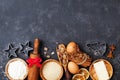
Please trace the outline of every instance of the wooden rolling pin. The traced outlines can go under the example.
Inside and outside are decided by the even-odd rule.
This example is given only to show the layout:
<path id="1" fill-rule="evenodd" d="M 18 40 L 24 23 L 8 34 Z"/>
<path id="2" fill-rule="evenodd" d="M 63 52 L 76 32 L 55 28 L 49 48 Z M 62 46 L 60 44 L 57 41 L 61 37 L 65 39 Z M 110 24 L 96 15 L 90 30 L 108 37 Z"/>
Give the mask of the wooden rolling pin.
<path id="1" fill-rule="evenodd" d="M 33 64 L 30 68 L 29 66 L 28 76 L 28 80 L 39 80 L 39 67 L 35 64 Z M 35 59 L 35 58 L 39 58 L 40 57 L 39 52 L 38 48 L 39 50 L 39 43 L 40 43 L 38 38 L 37 37 L 34 41 L 34 48 L 33 53 L 30 54 L 30 58 Z"/>

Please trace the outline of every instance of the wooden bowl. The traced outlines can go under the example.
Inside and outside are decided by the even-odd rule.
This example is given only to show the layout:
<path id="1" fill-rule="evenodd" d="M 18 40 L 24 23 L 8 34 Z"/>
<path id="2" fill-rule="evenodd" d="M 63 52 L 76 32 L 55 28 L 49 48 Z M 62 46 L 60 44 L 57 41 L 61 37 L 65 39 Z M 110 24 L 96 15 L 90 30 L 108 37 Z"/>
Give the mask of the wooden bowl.
<path id="1" fill-rule="evenodd" d="M 40 76 L 41 76 L 42 80 L 60 80 L 62 78 L 63 75 L 63 68 L 61 64 L 57 60 L 54 60 L 54 59 L 48 59 L 48 60 L 46 60 L 45 62 L 42 63 L 42 66 L 40 70 Z M 53 76 L 53 77 L 57 77 L 55 76 L 57 72 L 58 73 L 58 77 L 54 79 L 50 77 Z M 59 70 L 56 70 L 57 67 L 55 68 L 55 65 L 57 65 L 60 69 Z M 52 66 L 50 65 L 51 62 Z M 59 70 L 61 71 L 58 73 Z M 47 77 L 49 75 L 49 77 Z M 52 66 L 54 66 L 52 67 Z M 49 65 L 50 65 L 50 66 Z M 45 74 L 46 74 L 46 75 Z M 53 75 L 52 75 L 53 74 Z M 55 75 L 54 75 L 55 74 Z M 47 79 L 46 79 L 47 78 Z M 51 78 L 51 79 L 50 78 Z"/>
<path id="2" fill-rule="evenodd" d="M 97 59 L 99 60 L 95 60 L 91 65 L 89 68 L 90 78 L 91 76 L 92 80 L 98 80 L 96 72 L 95 72 L 93 64 L 100 61 L 104 61 L 107 71 L 108 71 L 109 79 L 112 77 L 113 73 L 113 69 L 111 64 L 109 64 L 111 63 L 104 59 Z"/>
<path id="3" fill-rule="evenodd" d="M 86 79 L 85 79 L 84 75 L 80 74 L 75 74 L 74 76 L 73 74 L 72 80 L 88 80 Z"/>
<path id="4" fill-rule="evenodd" d="M 28 73 L 28 70 L 27 63 L 23 60 L 19 58 L 15 58 L 10 60 L 9 60 L 5 67 L 5 72 L 7 77 L 11 80 L 23 80 L 27 77 Z M 14 61 L 19 61 L 23 62 L 26 67 L 26 71 L 27 71 L 23 78 L 21 79 L 14 79 L 10 76 L 8 71 L 9 65 L 11 62 L 16 62 Z"/>

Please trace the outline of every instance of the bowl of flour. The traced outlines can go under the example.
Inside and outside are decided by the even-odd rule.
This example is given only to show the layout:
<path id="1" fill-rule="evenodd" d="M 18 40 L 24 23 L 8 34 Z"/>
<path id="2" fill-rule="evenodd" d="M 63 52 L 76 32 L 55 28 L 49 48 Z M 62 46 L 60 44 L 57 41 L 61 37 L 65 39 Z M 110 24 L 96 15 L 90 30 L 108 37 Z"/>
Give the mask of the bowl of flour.
<path id="1" fill-rule="evenodd" d="M 49 60 L 44 61 L 40 70 L 40 75 L 42 79 L 43 80 L 60 80 L 62 78 L 63 74 L 63 69 L 61 64 L 56 60 L 52 59 L 47 59 Z"/>
<path id="2" fill-rule="evenodd" d="M 28 73 L 28 69 L 27 64 L 25 61 L 19 58 L 16 58 L 9 60 L 7 64 L 6 65 L 5 70 L 7 77 L 11 80 L 23 80 L 27 77 Z"/>

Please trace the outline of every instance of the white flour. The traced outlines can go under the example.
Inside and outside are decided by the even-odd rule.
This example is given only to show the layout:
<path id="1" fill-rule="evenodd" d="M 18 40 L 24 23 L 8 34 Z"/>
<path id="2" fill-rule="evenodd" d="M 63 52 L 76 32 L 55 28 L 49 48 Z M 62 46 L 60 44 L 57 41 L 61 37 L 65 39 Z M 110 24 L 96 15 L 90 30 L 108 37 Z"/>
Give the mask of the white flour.
<path id="1" fill-rule="evenodd" d="M 8 73 L 11 78 L 16 79 L 23 79 L 25 76 L 27 72 L 27 69 L 25 64 L 21 61 L 17 60 L 18 61 L 14 61 L 9 64 L 8 69 Z"/>
<path id="2" fill-rule="evenodd" d="M 58 80 L 59 76 L 60 77 L 62 73 L 61 70 L 62 72 L 62 68 L 58 63 L 54 62 L 48 62 L 50 63 L 46 63 L 44 66 L 43 70 L 43 74 L 46 79 L 47 80 Z"/>

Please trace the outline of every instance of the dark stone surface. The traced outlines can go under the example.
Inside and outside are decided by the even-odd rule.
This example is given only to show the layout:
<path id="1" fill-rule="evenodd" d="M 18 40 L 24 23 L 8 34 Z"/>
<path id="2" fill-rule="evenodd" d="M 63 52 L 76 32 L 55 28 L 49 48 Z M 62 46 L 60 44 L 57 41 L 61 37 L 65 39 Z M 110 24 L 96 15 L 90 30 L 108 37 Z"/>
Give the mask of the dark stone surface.
<path id="1" fill-rule="evenodd" d="M 111 80 L 119 80 L 120 76 L 119 77 L 120 71 L 120 20 L 120 0 L 0 0 L 0 77 L 1 75 L 0 80 L 7 80 L 6 76 L 4 74 L 4 67 L 7 62 L 10 59 L 8 59 L 6 54 L 4 54 L 3 49 L 7 49 L 6 48 L 10 42 L 21 43 L 23 43 L 27 41 L 27 40 L 32 41 L 37 37 L 41 39 L 42 41 L 43 46 L 47 46 L 48 47 L 50 51 L 55 51 L 56 43 L 56 42 L 63 43 L 67 44 L 70 41 L 74 41 L 78 43 L 82 49 L 83 51 L 87 52 L 86 47 L 85 49 L 85 44 L 90 41 L 103 41 L 107 43 L 107 44 L 111 44 L 111 43 L 115 44 L 117 48 L 115 52 L 114 51 L 114 56 L 115 58 L 110 60 L 105 57 L 102 57 L 110 61 L 113 66 L 114 70 L 114 72 L 113 76 Z M 102 58 L 100 57 L 99 57 L 91 56 L 95 59 Z M 57 59 L 56 54 L 51 57 Z"/>

